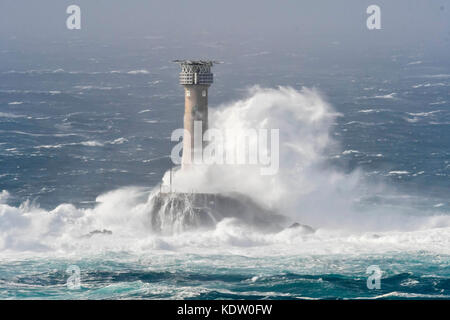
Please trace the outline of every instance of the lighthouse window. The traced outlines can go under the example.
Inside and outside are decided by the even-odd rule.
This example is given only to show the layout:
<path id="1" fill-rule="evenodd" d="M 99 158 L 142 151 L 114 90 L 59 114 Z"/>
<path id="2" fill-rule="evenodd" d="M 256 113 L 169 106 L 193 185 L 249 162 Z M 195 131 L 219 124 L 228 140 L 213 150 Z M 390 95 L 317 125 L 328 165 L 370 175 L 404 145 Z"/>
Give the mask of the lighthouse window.
<path id="1" fill-rule="evenodd" d="M 186 90 L 186 96 L 189 97 L 190 97 L 190 90 Z"/>
<path id="2" fill-rule="evenodd" d="M 206 97 L 206 90 L 203 90 L 202 92 L 202 96 L 205 97 Z"/>

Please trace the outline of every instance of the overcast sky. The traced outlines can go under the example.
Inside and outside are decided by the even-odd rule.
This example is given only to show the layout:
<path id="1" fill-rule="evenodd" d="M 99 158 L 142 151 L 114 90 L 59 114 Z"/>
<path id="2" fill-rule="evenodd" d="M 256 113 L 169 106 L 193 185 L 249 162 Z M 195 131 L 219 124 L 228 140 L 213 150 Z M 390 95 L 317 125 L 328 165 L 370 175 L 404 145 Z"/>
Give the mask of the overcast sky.
<path id="1" fill-rule="evenodd" d="M 140 39 L 152 37 L 161 37 L 174 44 L 179 44 L 180 48 L 190 47 L 194 52 L 198 44 L 205 40 L 211 45 L 225 43 L 231 47 L 245 47 L 258 43 L 259 47 L 274 51 L 278 48 L 321 48 L 330 43 L 339 43 L 350 50 L 360 47 L 399 45 L 398 46 L 420 45 L 438 51 L 448 50 L 450 46 L 450 2 L 445 0 L 407 0 L 385 1 L 376 0 L 316 1 L 233 0 L 221 1 L 208 0 L 160 1 L 129 0 L 125 1 L 113 0 L 42 0 L 36 1 L 14 0 L 0 0 L 0 49 L 5 50 L 11 41 L 25 45 L 31 50 L 36 42 L 42 45 L 73 38 L 98 41 L 97 43 L 119 42 L 125 39 Z M 66 30 L 66 7 L 72 4 L 80 5 L 82 14 L 82 30 Z M 366 9 L 371 3 L 381 6 L 381 22 L 382 30 L 369 31 L 366 26 L 367 13 Z"/>

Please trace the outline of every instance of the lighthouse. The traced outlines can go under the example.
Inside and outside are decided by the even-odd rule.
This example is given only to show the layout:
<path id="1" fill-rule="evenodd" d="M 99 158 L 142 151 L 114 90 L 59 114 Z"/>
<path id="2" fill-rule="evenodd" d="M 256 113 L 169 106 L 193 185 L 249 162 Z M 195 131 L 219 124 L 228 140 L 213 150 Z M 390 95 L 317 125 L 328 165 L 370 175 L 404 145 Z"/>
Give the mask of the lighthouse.
<path id="1" fill-rule="evenodd" d="M 203 140 L 201 135 L 208 129 L 208 88 L 213 82 L 213 75 L 211 71 L 211 67 L 218 62 L 210 60 L 173 60 L 181 66 L 181 71 L 179 75 L 179 82 L 184 88 L 185 103 L 184 122 L 185 135 L 183 142 L 182 169 L 192 164 L 195 155 L 201 153 L 203 149 Z"/>
<path id="2" fill-rule="evenodd" d="M 217 223 L 226 218 L 236 218 L 242 223 L 262 230 L 279 232 L 287 218 L 266 207 L 259 204 L 250 197 L 232 190 L 224 190 L 217 192 L 209 189 L 209 181 L 204 181 L 200 190 L 191 189 L 191 178 L 197 174 L 201 174 L 201 170 L 186 170 L 194 166 L 197 152 L 203 150 L 203 141 L 202 137 L 195 136 L 206 132 L 208 128 L 208 90 L 213 81 L 213 75 L 210 68 L 218 62 L 210 60 L 173 60 L 181 66 L 181 71 L 179 75 L 179 82 L 184 88 L 185 101 L 183 151 L 181 162 L 181 170 L 177 168 L 173 178 L 172 169 L 165 174 L 159 192 L 152 195 L 150 205 L 149 218 L 148 222 L 154 232 L 166 234 L 199 228 L 214 228 Z M 187 179 L 185 184 L 172 184 L 176 176 Z M 165 181 L 170 183 L 169 188 L 162 188 Z"/>

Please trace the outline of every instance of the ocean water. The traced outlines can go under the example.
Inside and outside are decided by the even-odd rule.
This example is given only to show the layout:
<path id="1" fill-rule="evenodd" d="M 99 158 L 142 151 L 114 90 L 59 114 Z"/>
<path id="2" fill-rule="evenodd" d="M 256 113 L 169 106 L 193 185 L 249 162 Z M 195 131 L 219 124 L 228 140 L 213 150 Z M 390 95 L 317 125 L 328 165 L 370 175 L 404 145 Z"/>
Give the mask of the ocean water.
<path id="1" fill-rule="evenodd" d="M 211 126 L 280 128 L 280 172 L 275 178 L 261 177 L 251 171 L 219 169 L 189 179 L 188 183 L 200 188 L 211 185 L 241 192 L 295 221 L 312 226 L 316 231 L 310 234 L 301 229 L 287 229 L 273 233 L 264 233 L 231 218 L 219 222 L 214 229 L 155 234 L 148 226 L 149 200 L 158 189 L 164 174 L 173 166 L 168 156 L 175 143 L 170 141 L 171 131 L 182 126 L 183 92 L 177 83 L 178 67 L 167 57 L 180 58 L 176 46 L 150 50 L 154 43 L 133 52 L 116 46 L 61 55 L 57 42 L 53 49 L 28 53 L 17 45 L 2 51 L 0 71 L 0 299 L 302 299 L 377 298 L 448 299 L 450 295 L 450 64 L 426 53 L 386 49 L 369 62 L 320 56 L 315 53 L 269 52 L 256 47 L 243 54 L 222 57 L 225 63 L 214 67 L 215 81 L 210 90 Z M 367 289 L 367 267 L 377 265 L 382 272 L 380 289 Z M 68 288 L 69 266 L 79 267 L 80 289 Z"/>

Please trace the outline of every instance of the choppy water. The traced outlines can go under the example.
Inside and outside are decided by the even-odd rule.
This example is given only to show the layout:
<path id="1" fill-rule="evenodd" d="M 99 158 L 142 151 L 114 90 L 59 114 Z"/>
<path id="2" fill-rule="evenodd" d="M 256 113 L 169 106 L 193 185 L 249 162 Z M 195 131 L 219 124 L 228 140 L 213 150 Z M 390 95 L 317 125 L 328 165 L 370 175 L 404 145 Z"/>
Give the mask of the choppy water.
<path id="1" fill-rule="evenodd" d="M 102 299 L 109 298 L 134 299 L 264 299 L 329 298 L 448 298 L 449 283 L 448 276 L 444 269 L 450 267 L 444 257 L 421 253 L 412 257 L 406 254 L 363 255 L 356 257 L 349 255 L 320 255 L 269 257 L 251 257 L 234 254 L 218 255 L 163 254 L 154 256 L 143 254 L 138 257 L 123 253 L 79 259 L 57 259 L 46 261 L 39 259 L 2 263 L 2 289 L 1 298 L 42 298 L 59 299 L 63 298 Z M 382 289 L 371 292 L 367 290 L 365 272 L 361 272 L 367 263 L 388 267 L 382 281 Z M 81 269 L 81 290 L 68 290 L 66 283 L 67 274 L 64 272 L 68 263 L 77 264 Z"/>
<path id="2" fill-rule="evenodd" d="M 369 64 L 327 62 L 308 55 L 297 57 L 288 52 L 247 55 L 224 57 L 228 64 L 215 67 L 216 82 L 210 90 L 210 106 L 232 110 L 249 95 L 241 89 L 258 84 L 262 87 L 289 86 L 299 90 L 301 86 L 316 87 L 337 115 L 315 128 L 301 122 L 306 134 L 312 133 L 312 145 L 316 145 L 315 137 L 328 133 L 335 143 L 328 144 L 307 161 L 319 161 L 332 171 L 314 168 L 294 173 L 299 181 L 306 180 L 290 208 L 293 220 L 310 224 L 319 230 L 311 235 L 292 229 L 269 235 L 249 229 L 232 220 L 224 220 L 213 230 L 158 236 L 145 227 L 147 199 L 171 164 L 167 156 L 173 145 L 170 141 L 171 131 L 182 126 L 183 106 L 182 92 L 177 83 L 177 66 L 166 61 L 168 56 L 176 58 L 177 49 L 168 46 L 165 53 L 143 51 L 114 58 L 90 52 L 67 61 L 38 52 L 30 61 L 17 59 L 28 56 L 17 47 L 2 51 L 0 78 L 0 191 L 0 256 L 0 298 L 184 298 L 188 299 L 247 298 L 450 298 L 450 218 L 449 214 L 450 134 L 450 65 L 421 53 L 388 53 Z M 313 99 L 306 94 L 292 97 L 275 89 L 266 98 L 275 105 Z M 383 272 L 380 290 L 368 290 L 366 268 L 377 264 Z M 66 269 L 72 264 L 80 268 L 81 290 L 68 290 Z M 101 234 L 87 235 L 95 229 L 112 231 L 113 235 Z M 278 65 L 266 66 L 263 62 L 283 57 Z M 254 196 L 264 198 L 276 192 L 269 188 L 266 195 L 259 192 Z M 296 128 L 297 123 L 285 120 L 286 128 Z M 304 147 L 310 141 L 303 137 L 298 143 Z M 275 122 L 287 117 L 278 114 Z M 226 112 L 217 118 L 226 119 Z"/>

